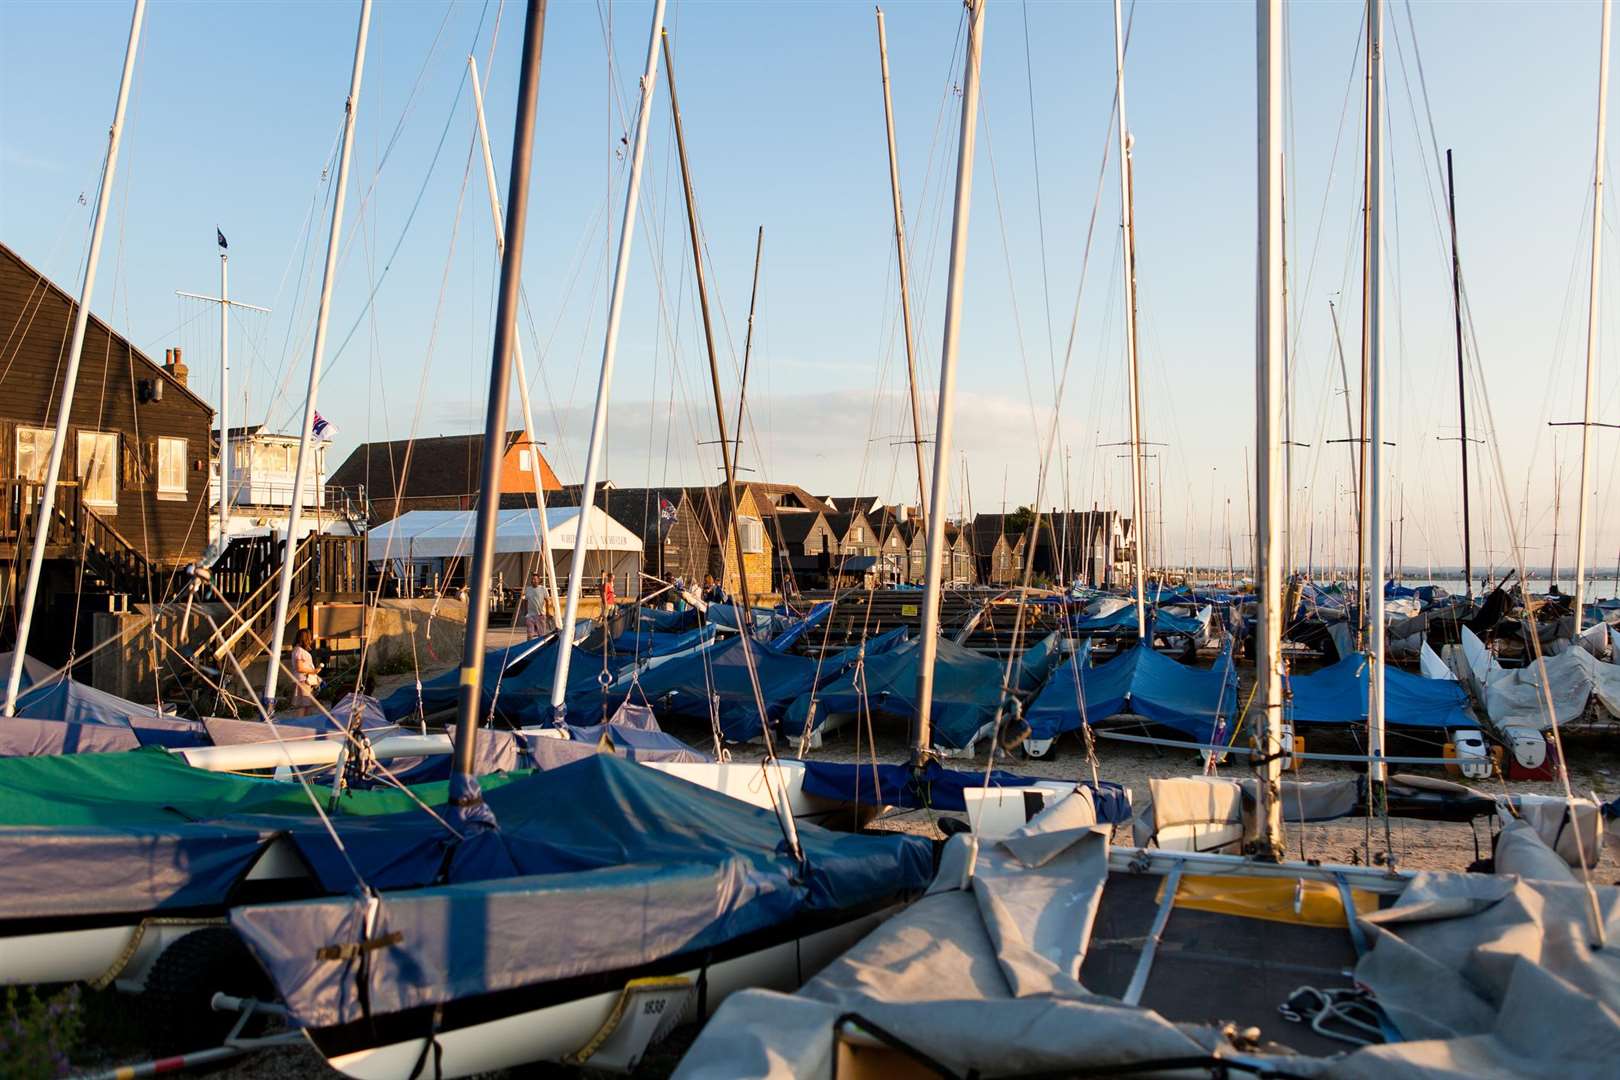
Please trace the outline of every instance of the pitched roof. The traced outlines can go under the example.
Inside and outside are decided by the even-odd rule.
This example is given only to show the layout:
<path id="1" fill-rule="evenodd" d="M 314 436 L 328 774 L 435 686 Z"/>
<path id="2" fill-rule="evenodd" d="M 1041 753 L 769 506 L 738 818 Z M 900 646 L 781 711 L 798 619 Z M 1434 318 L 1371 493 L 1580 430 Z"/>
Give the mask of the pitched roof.
<path id="1" fill-rule="evenodd" d="M 604 506 L 607 514 L 644 539 L 652 538 L 659 524 L 661 503 L 666 501 L 679 511 L 683 501 L 689 499 L 688 489 L 678 487 L 644 488 L 605 487 L 597 490 L 596 505 Z M 569 485 L 560 493 L 554 496 L 555 504 L 578 505 L 580 492 L 579 485 Z"/>
<path id="2" fill-rule="evenodd" d="M 187 396 L 212 416 L 214 412 L 213 407 L 179 378 L 149 357 L 125 337 L 95 315 L 92 310 L 89 318 L 114 340 L 127 348 L 129 355 L 148 369 L 147 376 L 161 378 L 170 388 Z M 22 257 L 15 249 L 4 243 L 0 243 L 0 252 L 11 261 L 27 276 L 31 276 L 59 301 L 67 304 L 69 324 L 77 311 L 78 299 L 71 295 Z M 30 289 L 29 311 L 18 313 L 17 323 L 25 332 L 33 314 L 39 310 L 37 297 Z M 14 331 L 14 327 L 7 326 L 8 335 Z M 66 345 L 64 341 L 62 356 L 66 356 Z M 0 371 L 0 382 L 4 377 L 5 371 Z"/>
<path id="3" fill-rule="evenodd" d="M 773 530 L 779 544 L 802 545 L 818 524 L 823 522 L 826 516 L 823 511 L 799 513 L 780 513 L 771 516 Z"/>
<path id="4" fill-rule="evenodd" d="M 397 497 L 440 497 L 472 495 L 479 490 L 484 437 L 481 433 L 362 443 L 327 480 L 332 486 L 349 487 L 364 484 L 373 502 Z M 560 486 L 552 469 L 535 446 L 545 488 L 555 490 Z M 506 432 L 503 454 L 524 438 L 522 431 Z M 409 453 L 409 469 L 406 475 L 406 455 Z M 403 491 L 396 488 L 403 478 Z"/>
<path id="5" fill-rule="evenodd" d="M 867 513 L 875 512 L 884 505 L 881 499 L 875 496 L 844 496 L 827 499 L 839 513 L 847 513 L 857 510 Z"/>
<path id="6" fill-rule="evenodd" d="M 859 523 L 857 519 L 870 523 L 863 513 L 855 512 L 834 512 L 823 515 L 834 535 L 840 543 L 845 541 L 849 532 L 853 526 Z"/>
<path id="7" fill-rule="evenodd" d="M 907 513 L 905 508 L 897 506 L 884 506 L 868 514 L 869 520 L 877 527 L 887 528 L 893 525 L 904 525 L 915 522 L 916 518 L 914 514 Z"/>
<path id="8" fill-rule="evenodd" d="M 779 511 L 794 513 L 806 510 L 821 511 L 832 509 L 826 500 L 796 485 L 769 483 L 757 481 L 743 481 L 738 486 L 752 491 L 761 512 L 767 514 Z"/>
<path id="9" fill-rule="evenodd" d="M 1009 545 L 1015 547 L 1023 538 L 1023 533 L 1014 531 L 1008 526 L 1011 515 L 982 513 L 976 515 L 969 528 L 975 552 L 985 554 L 991 552 L 999 538 L 1005 537 Z"/>

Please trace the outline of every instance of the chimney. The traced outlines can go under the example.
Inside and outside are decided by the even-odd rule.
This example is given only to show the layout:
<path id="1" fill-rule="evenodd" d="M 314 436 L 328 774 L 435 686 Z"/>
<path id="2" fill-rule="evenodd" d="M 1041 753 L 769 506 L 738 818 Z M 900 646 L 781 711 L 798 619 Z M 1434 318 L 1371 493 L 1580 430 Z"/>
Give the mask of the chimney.
<path id="1" fill-rule="evenodd" d="M 176 347 L 165 350 L 165 357 L 164 370 L 169 374 L 182 386 L 187 386 L 189 369 L 182 359 L 182 348 Z"/>

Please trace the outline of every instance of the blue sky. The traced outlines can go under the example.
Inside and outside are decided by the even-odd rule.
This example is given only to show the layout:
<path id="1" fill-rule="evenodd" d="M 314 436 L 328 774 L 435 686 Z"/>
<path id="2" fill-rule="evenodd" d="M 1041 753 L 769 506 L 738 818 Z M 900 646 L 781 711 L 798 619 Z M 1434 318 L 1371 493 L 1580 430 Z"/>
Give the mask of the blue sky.
<path id="1" fill-rule="evenodd" d="M 1546 424 L 1579 416 L 1599 9 L 1597 3 L 1397 3 L 1388 9 L 1387 317 L 1392 513 L 1405 516 L 1404 562 L 1458 561 L 1457 433 L 1448 257 L 1430 130 L 1456 152 L 1465 278 L 1513 513 L 1528 511 L 1529 562 L 1550 558 L 1554 459 L 1564 474 L 1560 562 L 1572 562 L 1578 434 Z M 882 117 L 872 6 L 868 4 L 676 3 L 668 16 L 733 410 L 756 227 L 766 233 L 743 465 L 820 492 L 913 498 Z M 173 293 L 216 289 L 215 224 L 230 237 L 232 295 L 276 310 L 234 324 L 232 415 L 289 427 L 301 406 L 335 144 L 352 53 L 358 3 L 154 3 L 149 10 L 95 308 L 152 355 L 183 345 L 202 393 L 218 393 L 215 317 Z M 1089 254 L 1085 242 L 1110 122 L 1113 80 L 1110 6 L 992 1 L 987 14 L 982 127 L 971 231 L 952 505 L 995 510 L 1035 498 L 1038 431 L 1045 431 L 1082 271 L 1086 274 L 1060 430 L 1070 469 L 1048 479 L 1046 505 L 1127 502 L 1117 441 L 1124 438 L 1117 181 L 1110 157 Z M 334 460 L 364 439 L 468 431 L 481 425 L 497 264 L 463 75 L 469 50 L 484 69 L 498 172 L 505 174 L 522 5 L 380 2 L 374 12 L 321 409 L 338 427 Z M 1254 44 L 1252 4 L 1154 2 L 1137 10 L 1126 72 L 1134 151 L 1146 429 L 1163 483 L 1168 560 L 1224 561 L 1227 507 L 1242 562 L 1245 454 L 1253 433 Z M 580 475 L 625 169 L 620 139 L 629 134 L 651 3 L 551 4 L 525 274 L 525 337 L 543 436 L 564 479 Z M 1359 3 L 1294 4 L 1290 17 L 1290 267 L 1296 410 L 1294 558 L 1348 558 L 1349 506 L 1343 415 L 1327 302 L 1337 300 L 1353 373 L 1359 344 Z M 0 9 L 0 237 L 62 283 L 78 280 L 98 169 L 128 26 L 129 4 L 6 2 Z M 611 477 L 624 486 L 717 478 L 712 415 L 664 87 L 655 104 L 609 438 Z M 924 377 L 932 417 L 959 103 L 961 8 L 951 2 L 912 2 L 886 8 Z M 1595 562 L 1611 567 L 1620 541 L 1620 433 L 1597 433 Z M 1507 560 L 1502 501 L 1493 480 L 1475 486 L 1477 563 Z M 1599 412 L 1620 422 L 1620 371 L 1605 349 Z M 1620 252 L 1609 243 L 1604 328 L 1614 328 Z"/>

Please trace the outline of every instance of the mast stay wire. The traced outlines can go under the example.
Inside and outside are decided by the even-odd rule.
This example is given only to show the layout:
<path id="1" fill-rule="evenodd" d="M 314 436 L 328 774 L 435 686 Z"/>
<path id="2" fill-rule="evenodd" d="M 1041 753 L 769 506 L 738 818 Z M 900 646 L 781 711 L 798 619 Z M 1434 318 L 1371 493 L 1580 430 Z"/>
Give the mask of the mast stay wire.
<path id="1" fill-rule="evenodd" d="M 1097 182 L 1081 257 L 1081 264 L 1067 345 L 1051 411 L 1051 418 L 1044 444 L 1037 442 L 1039 456 L 1031 542 L 1026 548 L 1022 577 L 1014 619 L 1012 645 L 1007 655 L 1002 684 L 1004 698 L 1011 686 L 1013 666 L 1019 662 L 1019 646 L 1027 606 L 1035 552 L 1039 543 L 1045 488 L 1060 425 L 1063 398 L 1072 364 L 1081 309 L 1113 139 L 1112 135 L 1113 121 L 1118 109 L 1118 87 L 1114 91 L 1102 149 Z M 1089 725 L 1085 720 L 1084 694 L 1077 662 L 1070 665 L 1074 673 L 1077 704 L 1082 718 L 1088 761 L 1096 781 L 1098 764 Z M 998 706 L 984 772 L 984 786 L 988 787 L 1003 732 L 1004 710 Z M 1132 1 L 1122 48 L 1128 52 L 1135 7 Z M 997 199 L 999 219 L 1000 202 L 998 190 Z M 1057 531 L 1049 525 L 1055 539 Z"/>
<path id="2" fill-rule="evenodd" d="M 323 367 L 320 378 L 323 383 L 335 368 L 356 333 L 364 322 L 392 268 L 420 209 L 442 153 L 467 85 L 467 73 L 463 67 L 446 119 L 414 200 L 381 273 L 353 322 Z M 450 16 L 454 10 L 452 6 L 447 8 L 381 156 L 374 168 L 366 190 L 358 200 L 355 214 L 342 245 L 342 262 L 346 264 L 367 216 L 374 211 L 373 198 L 377 185 L 408 120 L 415 112 L 418 92 L 437 52 Z M 489 0 L 484 0 L 473 37 L 473 46 L 475 50 L 488 14 Z M 276 394 L 268 404 L 264 413 L 268 417 L 286 395 L 286 378 L 283 377 Z M 282 358 L 284 371 L 290 358 L 289 353 Z M 291 422 L 290 412 L 282 427 Z M 289 403 L 288 409 L 298 408 Z"/>

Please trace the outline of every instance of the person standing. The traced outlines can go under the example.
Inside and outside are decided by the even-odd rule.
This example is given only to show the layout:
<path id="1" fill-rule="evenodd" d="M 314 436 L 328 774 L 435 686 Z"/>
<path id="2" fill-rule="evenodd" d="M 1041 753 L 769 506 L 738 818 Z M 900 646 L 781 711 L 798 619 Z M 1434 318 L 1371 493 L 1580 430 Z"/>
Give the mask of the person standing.
<path id="1" fill-rule="evenodd" d="M 313 712 L 317 707 L 315 693 L 321 684 L 320 672 L 325 665 L 317 664 L 313 656 L 314 638 L 311 629 L 303 628 L 297 633 L 291 655 L 294 678 L 292 706 L 294 710 L 303 713 Z"/>
<path id="2" fill-rule="evenodd" d="M 549 599 L 541 583 L 541 576 L 537 571 L 530 574 L 523 596 L 525 611 L 524 619 L 527 637 L 531 639 L 543 636 L 551 632 Z"/>
<path id="3" fill-rule="evenodd" d="M 716 580 L 713 573 L 705 574 L 701 597 L 708 604 L 724 604 L 727 599 L 723 589 Z"/>
<path id="4" fill-rule="evenodd" d="M 604 571 L 601 577 L 601 599 L 603 616 L 606 617 L 616 605 L 616 597 L 612 574 Z"/>

